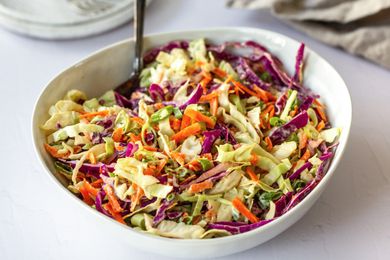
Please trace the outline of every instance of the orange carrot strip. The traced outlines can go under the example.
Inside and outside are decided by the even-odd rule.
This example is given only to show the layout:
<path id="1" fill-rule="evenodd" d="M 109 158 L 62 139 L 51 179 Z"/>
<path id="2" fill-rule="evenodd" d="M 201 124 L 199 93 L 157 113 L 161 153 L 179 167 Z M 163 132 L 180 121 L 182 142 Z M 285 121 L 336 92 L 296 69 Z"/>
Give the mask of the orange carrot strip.
<path id="1" fill-rule="evenodd" d="M 269 100 L 268 96 L 270 95 L 267 95 L 267 91 L 266 91 L 262 89 L 256 85 L 254 83 L 253 87 L 255 91 L 259 96 L 262 101 L 266 102 L 270 101 Z"/>
<path id="2" fill-rule="evenodd" d="M 324 122 L 327 122 L 327 118 L 325 114 L 324 109 L 321 107 L 316 107 L 316 109 L 319 115 Z"/>
<path id="3" fill-rule="evenodd" d="M 110 113 L 109 112 L 108 110 L 103 110 L 101 111 L 88 113 L 82 114 L 78 117 L 83 118 L 91 118 L 97 116 L 106 116 Z"/>
<path id="4" fill-rule="evenodd" d="M 103 182 L 103 180 L 101 179 L 97 179 L 97 180 L 91 183 L 91 186 L 95 188 L 100 188 Z"/>
<path id="5" fill-rule="evenodd" d="M 174 131 L 179 131 L 181 127 L 181 120 L 176 118 L 172 117 L 172 122 L 171 126 Z"/>
<path id="6" fill-rule="evenodd" d="M 158 110 L 164 107 L 165 106 L 161 103 L 156 103 L 155 102 L 154 107 Z"/>
<path id="7" fill-rule="evenodd" d="M 307 135 L 304 132 L 301 136 L 301 138 L 299 140 L 299 150 L 301 150 L 306 147 L 308 139 Z"/>
<path id="8" fill-rule="evenodd" d="M 106 193 L 110 204 L 111 204 L 112 207 L 114 212 L 119 212 L 123 211 L 123 210 L 120 205 L 117 199 L 113 189 L 111 186 L 107 185 L 106 184 L 105 189 Z"/>
<path id="9" fill-rule="evenodd" d="M 60 154 L 56 148 L 45 143 L 44 145 L 44 149 L 45 148 L 47 152 L 49 152 L 52 157 L 56 158 L 60 158 L 67 159 L 70 153 L 68 150 L 66 153 L 62 154 Z"/>
<path id="10" fill-rule="evenodd" d="M 141 136 L 140 135 L 136 135 L 132 133 L 129 133 L 130 137 L 130 140 L 133 142 L 141 141 Z"/>
<path id="11" fill-rule="evenodd" d="M 83 200 L 86 204 L 90 205 L 90 206 L 94 204 L 94 202 L 93 200 L 90 196 L 88 192 L 84 186 L 81 186 L 80 185 L 79 190 L 83 198 Z"/>
<path id="12" fill-rule="evenodd" d="M 144 149 L 148 151 L 158 151 L 158 149 L 154 147 L 150 146 L 143 146 Z"/>
<path id="13" fill-rule="evenodd" d="M 201 112 L 191 109 L 186 109 L 185 114 L 186 115 L 190 117 L 192 119 L 197 122 L 202 122 L 206 123 L 207 127 L 212 128 L 214 128 L 216 122 L 211 118 L 202 114 Z"/>
<path id="14" fill-rule="evenodd" d="M 205 181 L 198 183 L 192 184 L 189 189 L 188 191 L 191 193 L 198 193 L 203 191 L 207 189 L 209 189 L 213 187 L 213 182 L 209 180 L 205 180 Z"/>
<path id="15" fill-rule="evenodd" d="M 246 87 L 244 85 L 237 81 L 231 80 L 231 81 L 236 88 L 237 86 L 237 88 L 242 90 L 253 96 L 255 96 L 261 99 L 260 95 L 254 91 L 253 91 Z"/>
<path id="16" fill-rule="evenodd" d="M 266 100 L 272 101 L 276 101 L 276 97 L 270 92 L 263 89 L 262 89 L 256 85 L 254 86 L 256 86 L 255 91 L 258 93 L 263 95 L 265 99 Z M 267 102 L 268 102 L 268 101 L 264 101 Z"/>
<path id="17" fill-rule="evenodd" d="M 255 223 L 259 221 L 259 219 L 244 205 L 238 197 L 237 197 L 233 199 L 232 203 L 235 208 L 244 216 L 252 223 Z"/>
<path id="18" fill-rule="evenodd" d="M 222 78 L 226 77 L 227 73 L 221 69 L 219 68 L 214 68 L 216 69 L 212 70 L 213 73 L 219 77 Z"/>
<path id="19" fill-rule="evenodd" d="M 181 165 L 183 166 L 185 163 L 185 155 L 181 153 L 175 152 L 171 152 L 171 157 L 175 160 Z"/>
<path id="20" fill-rule="evenodd" d="M 190 161 L 187 165 L 190 170 L 195 171 L 200 171 L 202 168 L 201 164 L 196 160 L 191 160 L 193 161 Z"/>
<path id="21" fill-rule="evenodd" d="M 203 61 L 197 61 L 196 60 L 195 65 L 199 67 L 205 64 Z"/>
<path id="22" fill-rule="evenodd" d="M 189 126 L 190 124 L 191 126 L 191 118 L 186 115 L 183 115 L 181 125 L 181 130 Z"/>
<path id="23" fill-rule="evenodd" d="M 130 120 L 131 120 L 138 123 L 138 124 L 143 125 L 145 122 L 142 118 L 138 117 L 131 117 Z"/>
<path id="24" fill-rule="evenodd" d="M 267 148 L 270 152 L 272 150 L 273 146 L 272 142 L 269 136 L 268 135 L 265 139 L 265 141 L 267 144 Z"/>
<path id="25" fill-rule="evenodd" d="M 258 156 L 257 155 L 253 153 L 251 156 L 250 161 L 250 162 L 252 165 L 256 165 L 258 161 Z"/>
<path id="26" fill-rule="evenodd" d="M 263 117 L 267 114 L 271 112 L 274 106 L 272 105 L 268 105 L 265 110 L 261 112 L 261 116 Z"/>
<path id="27" fill-rule="evenodd" d="M 324 107 L 322 103 L 317 99 L 314 99 L 314 104 L 315 104 L 320 107 Z"/>
<path id="28" fill-rule="evenodd" d="M 156 169 L 156 175 L 159 175 L 163 169 L 167 162 L 166 160 L 161 160 L 157 166 Z"/>
<path id="29" fill-rule="evenodd" d="M 122 138 L 123 133 L 123 129 L 122 128 L 118 128 L 114 130 L 112 136 L 113 141 L 116 142 L 120 142 Z"/>
<path id="30" fill-rule="evenodd" d="M 321 122 L 316 126 L 318 127 L 316 127 L 318 131 L 321 131 L 323 128 L 324 130 L 325 124 L 323 120 L 321 120 Z"/>
<path id="31" fill-rule="evenodd" d="M 213 116 L 217 116 L 218 104 L 218 98 L 216 97 L 211 100 L 210 101 L 210 112 Z"/>
<path id="32" fill-rule="evenodd" d="M 91 185 L 88 181 L 84 180 L 83 185 L 84 187 L 90 195 L 94 195 L 92 196 L 96 197 L 98 193 L 98 190 Z"/>
<path id="33" fill-rule="evenodd" d="M 256 181 L 256 182 L 260 180 L 259 179 L 258 177 L 251 167 L 247 167 L 246 170 L 247 174 L 250 176 L 251 180 Z"/>
<path id="34" fill-rule="evenodd" d="M 151 175 L 151 176 L 155 175 L 156 169 L 156 167 L 152 165 L 148 167 L 143 171 L 144 175 Z"/>
<path id="35" fill-rule="evenodd" d="M 310 157 L 311 154 L 310 153 L 309 149 L 306 149 L 305 153 L 304 153 L 300 159 L 300 160 L 307 161 Z"/>
<path id="36" fill-rule="evenodd" d="M 273 117 L 275 113 L 275 108 L 273 104 L 272 107 L 272 108 L 269 114 L 269 119 Z"/>
<path id="37" fill-rule="evenodd" d="M 188 137 L 192 135 L 195 135 L 200 133 L 203 129 L 202 125 L 199 123 L 195 123 L 183 129 L 172 136 L 171 138 L 178 143 L 182 141 Z"/>
<path id="38" fill-rule="evenodd" d="M 117 212 L 115 212 L 115 211 L 110 204 L 105 204 L 104 207 L 112 216 L 115 220 L 123 224 L 126 224 L 122 216 Z"/>
<path id="39" fill-rule="evenodd" d="M 203 95 L 200 99 L 201 102 L 209 101 L 217 97 L 218 97 L 219 93 L 216 91 L 209 94 L 205 95 Z"/>
<path id="40" fill-rule="evenodd" d="M 144 194 L 144 190 L 136 184 L 134 183 L 133 182 L 132 186 L 135 191 L 136 191 L 131 197 L 131 211 L 133 211 L 138 204 L 139 204 L 140 200 Z"/>

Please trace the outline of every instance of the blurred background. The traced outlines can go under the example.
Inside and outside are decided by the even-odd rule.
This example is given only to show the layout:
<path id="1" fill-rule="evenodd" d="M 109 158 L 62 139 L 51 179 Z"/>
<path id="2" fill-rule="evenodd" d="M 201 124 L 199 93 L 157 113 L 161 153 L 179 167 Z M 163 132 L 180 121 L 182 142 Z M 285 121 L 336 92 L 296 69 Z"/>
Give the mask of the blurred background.
<path id="1" fill-rule="evenodd" d="M 334 0 L 288 1 L 270 0 L 266 1 L 182 0 L 152 0 L 146 9 L 145 34 L 225 26 L 241 26 L 265 29 L 281 33 L 304 43 L 330 62 L 346 81 L 353 101 L 353 120 L 349 146 L 343 160 L 329 186 L 315 206 L 296 224 L 281 235 L 258 247 L 224 259 L 256 259 L 260 256 L 269 259 L 300 259 L 304 257 L 318 259 L 389 259 L 390 228 L 388 220 L 390 216 L 390 162 L 389 113 L 390 109 L 389 72 L 390 38 L 388 16 L 389 1 L 378 0 L 344 1 Z M 90 258 L 101 259 L 111 256 L 119 258 L 149 259 L 164 258 L 126 249 L 127 245 L 119 241 L 110 241 L 87 219 L 80 219 L 74 214 L 79 208 L 46 177 L 33 152 L 30 131 L 30 121 L 35 100 L 50 79 L 82 58 L 103 47 L 132 36 L 133 32 L 131 21 L 131 1 L 87 0 L 50 1 L 0 0 L 0 91 L 2 99 L 0 105 L 2 120 L 0 131 L 3 141 L 0 150 L 3 177 L 0 186 L 0 259 L 47 259 Z M 100 2 L 100 7 L 94 7 L 94 1 Z"/>

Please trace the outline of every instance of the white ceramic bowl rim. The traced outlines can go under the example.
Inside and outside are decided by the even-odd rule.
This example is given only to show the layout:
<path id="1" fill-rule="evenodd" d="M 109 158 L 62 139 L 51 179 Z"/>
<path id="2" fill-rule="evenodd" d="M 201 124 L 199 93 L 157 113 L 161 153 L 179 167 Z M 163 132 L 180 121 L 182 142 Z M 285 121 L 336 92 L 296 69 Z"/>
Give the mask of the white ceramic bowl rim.
<path id="1" fill-rule="evenodd" d="M 350 95 L 344 81 L 340 78 L 343 84 L 341 87 L 345 88 L 348 99 L 346 101 L 350 111 L 348 111 L 348 124 L 342 129 L 342 133 L 345 137 L 345 141 L 337 147 L 338 154 L 334 156 L 329 166 L 325 175 L 318 184 L 306 197 L 290 210 L 273 221 L 253 230 L 244 233 L 228 236 L 209 239 L 177 239 L 151 235 L 147 233 L 143 233 L 135 230 L 131 227 L 121 224 L 105 215 L 90 207 L 77 197 L 70 191 L 62 185 L 45 164 L 41 155 L 39 152 L 38 146 L 42 144 L 36 142 L 35 137 L 35 131 L 39 131 L 34 124 L 34 114 L 41 97 L 46 90 L 46 86 L 41 92 L 34 106 L 32 121 L 32 132 L 34 148 L 39 161 L 52 180 L 75 199 L 81 205 L 100 217 L 132 232 L 136 233 L 136 235 L 144 235 L 156 240 L 167 242 L 173 242 L 178 246 L 188 244 L 197 245 L 208 244 L 206 245 L 218 244 L 221 242 L 234 240 L 238 238 L 245 238 L 258 234 L 275 226 L 295 212 L 300 210 L 308 199 L 310 197 L 324 185 L 333 174 L 343 155 L 349 136 L 352 118 L 352 105 Z M 249 31 L 257 31 L 262 32 L 279 37 L 287 39 L 292 42 L 298 43 L 299 42 L 287 36 L 267 30 L 247 27 L 214 27 L 216 28 L 198 29 L 194 30 L 176 31 L 146 35 L 145 37 L 157 37 L 172 34 L 195 33 L 209 31 L 224 31 L 228 30 L 235 31 L 235 30 L 240 31 L 244 30 Z M 103 51 L 125 43 L 133 41 L 135 39 L 132 38 L 117 42 L 94 52 L 73 65 L 62 71 L 49 81 L 48 85 L 59 76 L 74 66 L 93 57 L 95 55 Z M 314 55 L 320 58 L 338 75 L 339 75 L 329 63 L 328 61 L 321 57 L 315 52 L 306 46 L 306 51 L 310 51 L 310 55 Z"/>

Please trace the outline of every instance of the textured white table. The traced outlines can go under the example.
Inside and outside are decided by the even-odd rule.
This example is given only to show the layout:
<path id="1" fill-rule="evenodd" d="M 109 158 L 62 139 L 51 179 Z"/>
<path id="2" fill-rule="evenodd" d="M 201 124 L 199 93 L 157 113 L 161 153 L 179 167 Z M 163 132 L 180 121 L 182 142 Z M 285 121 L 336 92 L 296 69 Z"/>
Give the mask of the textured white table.
<path id="1" fill-rule="evenodd" d="M 223 1 L 160 1 L 153 2 L 147 12 L 146 33 L 220 26 L 247 26 L 264 28 L 285 34 L 293 38 L 304 41 L 311 48 L 331 62 L 344 78 L 351 93 L 353 104 L 353 120 L 349 146 L 333 180 L 317 204 L 296 224 L 285 232 L 268 242 L 251 250 L 224 258 L 232 259 L 390 259 L 390 72 L 359 58 L 351 56 L 341 51 L 324 45 L 290 28 L 265 12 L 224 9 Z M 104 46 L 128 37 L 133 31 L 128 25 L 109 33 L 84 40 L 58 42 L 40 41 L 11 34 L 0 29 L 0 112 L 1 116 L 0 141 L 0 259 L 165 259 L 158 256 L 134 250 L 124 243 L 107 236 L 87 219 L 80 219 L 77 212 L 81 209 L 52 183 L 40 167 L 32 150 L 30 131 L 30 121 L 34 101 L 46 83 L 61 70 L 88 54 Z"/>

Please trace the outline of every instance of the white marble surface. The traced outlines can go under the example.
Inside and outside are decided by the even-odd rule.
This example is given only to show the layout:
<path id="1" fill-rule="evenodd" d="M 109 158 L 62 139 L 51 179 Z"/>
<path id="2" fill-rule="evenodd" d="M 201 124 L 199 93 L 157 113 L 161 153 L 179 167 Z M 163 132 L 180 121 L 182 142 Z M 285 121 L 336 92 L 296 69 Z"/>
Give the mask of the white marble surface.
<path id="1" fill-rule="evenodd" d="M 353 120 L 349 146 L 337 171 L 328 188 L 315 206 L 295 225 L 274 239 L 249 251 L 227 257 L 227 259 L 390 259 L 390 122 L 388 115 L 390 111 L 390 72 L 360 58 L 351 56 L 339 50 L 324 45 L 292 29 L 265 12 L 224 9 L 223 1 L 155 0 L 147 11 L 146 33 L 218 26 L 244 26 L 259 27 L 276 31 L 305 42 L 311 48 L 331 62 L 344 78 L 351 93 L 353 104 Z M 81 209 L 52 183 L 40 167 L 32 150 L 30 123 L 33 104 L 45 84 L 61 70 L 88 54 L 104 46 L 127 37 L 133 32 L 129 25 L 100 36 L 76 41 L 50 42 L 21 37 L 0 29 L 0 110 L 2 121 L 0 130 L 1 142 L 0 147 L 1 169 L 0 192 L 0 259 L 165 259 L 161 257 L 137 251 L 120 241 L 105 234 L 87 219 L 80 219 L 77 212 Z"/>

